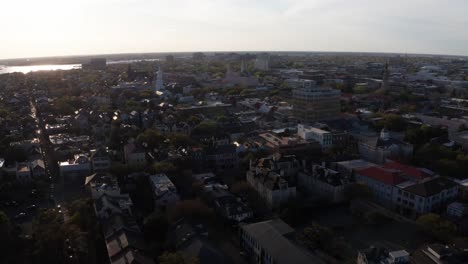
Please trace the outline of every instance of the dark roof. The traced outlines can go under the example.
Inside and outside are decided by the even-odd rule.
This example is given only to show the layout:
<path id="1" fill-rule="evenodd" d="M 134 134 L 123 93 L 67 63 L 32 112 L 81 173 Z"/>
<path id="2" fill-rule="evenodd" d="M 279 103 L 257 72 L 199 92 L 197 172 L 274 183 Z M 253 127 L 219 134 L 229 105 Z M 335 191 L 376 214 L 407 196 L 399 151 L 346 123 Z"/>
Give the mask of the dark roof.
<path id="1" fill-rule="evenodd" d="M 402 141 L 394 138 L 390 138 L 386 140 L 384 140 L 379 137 L 376 143 L 377 146 L 382 147 L 388 147 L 394 145 L 408 145 L 408 143 Z"/>
<path id="2" fill-rule="evenodd" d="M 405 191 L 410 192 L 423 197 L 427 197 L 435 195 L 443 191 L 454 187 L 458 185 L 457 184 L 450 180 L 446 178 L 441 177 L 437 177 L 437 178 L 421 183 L 413 185 L 410 186 L 404 189 Z"/>
<path id="3" fill-rule="evenodd" d="M 309 263 L 320 264 L 324 262 L 303 250 L 302 250 L 285 237 L 285 235 L 293 232 L 292 228 L 281 220 L 277 219 L 278 220 L 271 220 L 242 226 L 241 228 L 248 234 L 264 249 L 272 256 L 274 263 L 281 264 L 287 264 L 291 263 L 300 264 L 311 264 Z"/>
<path id="4" fill-rule="evenodd" d="M 200 263 L 214 264 L 221 263 L 231 263 L 228 257 L 223 254 L 217 246 L 208 239 L 208 231 L 205 225 L 193 223 L 182 218 L 169 228 L 168 237 L 169 243 L 174 245 L 177 251 L 181 252 L 184 258 L 188 260 L 197 257 L 200 261 Z"/>
<path id="5" fill-rule="evenodd" d="M 381 248 L 373 247 L 373 246 L 369 248 L 362 251 L 361 253 L 365 255 L 368 262 L 371 263 L 380 263 L 380 262 L 388 257 L 388 252 L 385 248 Z"/>

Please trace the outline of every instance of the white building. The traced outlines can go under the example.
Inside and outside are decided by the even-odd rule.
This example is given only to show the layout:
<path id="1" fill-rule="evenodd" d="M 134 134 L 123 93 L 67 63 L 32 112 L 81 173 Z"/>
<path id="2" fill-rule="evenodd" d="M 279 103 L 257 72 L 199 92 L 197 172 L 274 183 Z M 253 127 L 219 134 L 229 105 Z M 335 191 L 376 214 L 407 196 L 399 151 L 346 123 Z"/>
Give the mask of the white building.
<path id="1" fill-rule="evenodd" d="M 163 73 L 163 72 L 160 66 L 156 74 L 157 76 L 156 82 L 155 85 L 155 90 L 156 92 L 164 90 Z"/>
<path id="2" fill-rule="evenodd" d="M 320 145 L 324 148 L 328 148 L 332 146 L 333 144 L 333 135 L 331 132 L 317 128 L 311 126 L 307 126 L 302 124 L 298 124 L 298 131 L 297 133 L 300 138 L 307 140 L 314 140 L 320 143 Z"/>
<path id="3" fill-rule="evenodd" d="M 164 209 L 174 204 L 181 199 L 180 198 L 177 192 L 176 188 L 170 179 L 164 174 L 158 174 L 156 175 L 151 175 L 149 178 L 151 187 L 153 191 L 154 200 L 156 209 Z"/>
<path id="4" fill-rule="evenodd" d="M 285 82 L 286 86 L 291 89 L 304 88 L 308 89 L 316 87 L 316 81 L 312 80 L 304 79 L 294 78 L 292 79 L 286 79 Z"/>
<path id="5" fill-rule="evenodd" d="M 110 169 L 111 165 L 111 161 L 108 153 L 106 149 L 102 148 L 98 148 L 100 149 L 95 149 L 90 151 L 91 153 L 90 157 L 92 165 L 93 172 L 104 172 Z"/>
<path id="6" fill-rule="evenodd" d="M 264 71 L 268 71 L 269 69 L 269 62 L 270 58 L 269 54 L 268 54 L 264 53 L 266 54 L 261 54 L 257 55 L 257 57 L 254 63 L 254 68 L 260 70 Z"/>
<path id="7" fill-rule="evenodd" d="M 393 202 L 397 209 L 399 209 L 404 213 L 419 215 L 429 213 L 443 206 L 447 203 L 454 200 L 458 194 L 458 185 L 451 180 L 441 177 L 435 177 L 437 178 L 423 180 L 422 182 L 406 186 L 397 186 L 398 188 L 394 194 Z"/>
<path id="8" fill-rule="evenodd" d="M 73 159 L 63 162 L 59 162 L 59 168 L 60 174 L 62 177 L 64 176 L 72 178 L 76 178 L 82 176 L 86 176 L 90 174 L 91 172 L 91 164 L 88 157 L 86 155 L 82 154 L 76 154 Z"/>

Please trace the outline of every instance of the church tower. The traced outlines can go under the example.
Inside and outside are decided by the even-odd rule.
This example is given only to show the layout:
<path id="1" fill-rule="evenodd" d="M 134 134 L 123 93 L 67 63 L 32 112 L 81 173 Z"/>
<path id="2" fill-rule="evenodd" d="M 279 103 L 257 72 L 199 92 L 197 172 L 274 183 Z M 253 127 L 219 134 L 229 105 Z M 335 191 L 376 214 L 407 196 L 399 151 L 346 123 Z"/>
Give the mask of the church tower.
<path id="1" fill-rule="evenodd" d="M 245 62 L 243 58 L 241 61 L 240 72 L 243 73 L 245 72 Z"/>
<path id="2" fill-rule="evenodd" d="M 382 87 L 380 87 L 384 90 L 388 90 L 389 86 L 389 74 L 390 76 L 389 69 L 388 61 L 385 65 L 383 75 Z"/>

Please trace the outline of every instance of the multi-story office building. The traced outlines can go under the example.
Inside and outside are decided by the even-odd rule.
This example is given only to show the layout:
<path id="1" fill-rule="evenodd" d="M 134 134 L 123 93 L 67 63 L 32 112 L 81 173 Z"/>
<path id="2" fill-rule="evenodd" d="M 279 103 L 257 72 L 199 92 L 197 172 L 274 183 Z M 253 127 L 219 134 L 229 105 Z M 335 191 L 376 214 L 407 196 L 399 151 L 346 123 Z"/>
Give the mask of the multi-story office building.
<path id="1" fill-rule="evenodd" d="M 292 93 L 293 103 L 293 111 L 296 118 L 301 121 L 306 122 L 313 122 L 319 120 L 324 120 L 337 118 L 340 112 L 340 92 L 341 91 L 329 88 L 309 87 L 305 88 L 301 88 L 293 89 Z"/>

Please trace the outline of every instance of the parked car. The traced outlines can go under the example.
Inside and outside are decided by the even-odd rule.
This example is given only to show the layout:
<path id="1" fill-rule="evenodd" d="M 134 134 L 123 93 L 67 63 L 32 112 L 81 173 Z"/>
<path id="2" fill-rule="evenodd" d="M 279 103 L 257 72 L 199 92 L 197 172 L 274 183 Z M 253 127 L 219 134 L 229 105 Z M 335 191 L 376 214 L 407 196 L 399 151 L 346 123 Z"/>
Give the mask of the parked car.
<path id="1" fill-rule="evenodd" d="M 21 219 L 25 217 L 26 217 L 27 214 L 25 212 L 21 212 L 13 217 L 15 218 L 13 219 Z"/>

